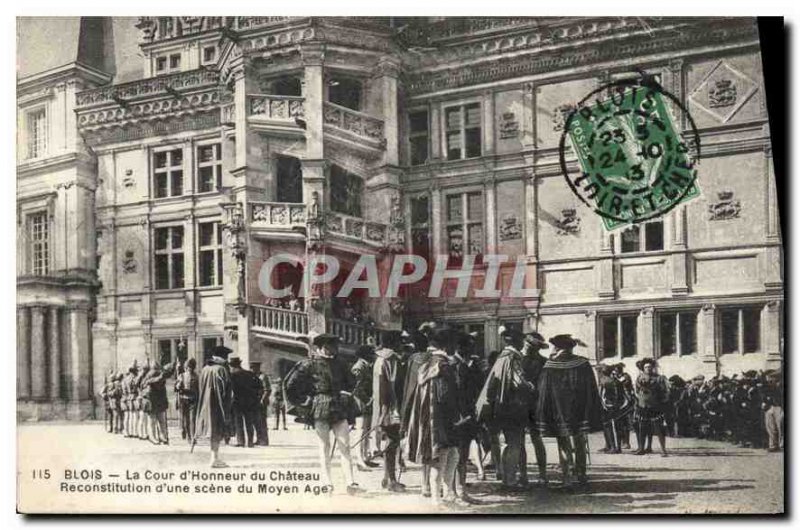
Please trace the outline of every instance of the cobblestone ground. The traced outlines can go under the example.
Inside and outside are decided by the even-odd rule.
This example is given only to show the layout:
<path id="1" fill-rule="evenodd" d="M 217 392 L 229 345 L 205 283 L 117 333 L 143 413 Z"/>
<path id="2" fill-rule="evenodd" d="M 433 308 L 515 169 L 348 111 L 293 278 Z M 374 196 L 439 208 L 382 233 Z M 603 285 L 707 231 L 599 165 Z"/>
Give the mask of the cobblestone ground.
<path id="1" fill-rule="evenodd" d="M 474 471 L 469 473 L 469 492 L 477 504 L 464 508 L 434 508 L 420 496 L 420 467 L 410 464 L 401 480 L 409 487 L 406 493 L 391 493 L 380 490 L 381 469 L 357 473 L 357 480 L 367 491 L 355 497 L 346 495 L 341 486 L 331 495 L 277 493 L 276 487 L 316 485 L 320 482 L 269 480 L 270 471 L 319 473 L 315 434 L 294 423 L 288 430 L 270 431 L 270 447 L 242 448 L 223 446 L 222 454 L 231 467 L 226 470 L 211 470 L 208 466 L 208 446 L 200 444 L 191 454 L 176 425 L 171 425 L 171 445 L 165 446 L 105 433 L 100 422 L 77 424 L 21 424 L 18 429 L 19 479 L 23 512 L 27 506 L 61 507 L 59 511 L 143 512 L 220 511 L 243 513 L 305 512 L 494 513 L 624 514 L 629 513 L 781 513 L 784 508 L 784 455 L 697 439 L 667 439 L 670 456 L 621 454 L 609 455 L 596 452 L 602 445 L 602 434 L 591 435 L 590 489 L 581 493 L 566 493 L 557 488 L 559 476 L 555 464 L 549 467 L 553 488 L 537 488 L 521 493 L 501 493 L 495 480 L 477 481 Z M 64 484 L 97 484 L 125 480 L 127 474 L 139 473 L 140 479 L 126 481 L 135 484 L 183 483 L 191 487 L 189 493 L 87 495 L 63 491 Z M 219 471 L 246 473 L 247 479 L 240 482 L 214 482 L 218 484 L 232 484 L 234 494 L 199 493 L 193 490 L 204 481 L 163 481 L 142 479 L 146 471 L 162 473 L 192 471 Z M 102 470 L 102 480 L 64 480 L 67 471 L 79 475 L 82 470 Z M 549 462 L 558 461 L 554 439 L 546 441 Z M 332 470 L 334 483 L 344 483 L 337 457 Z M 528 446 L 530 477 L 537 476 L 533 450 Z M 50 469 L 50 480 L 32 479 L 35 470 Z M 245 483 L 255 488 L 253 493 L 235 494 L 237 486 Z M 258 483 L 273 486 L 271 491 L 258 493 Z M 264 478 L 251 477 L 252 473 L 267 473 Z M 40 504 L 40 499 L 51 499 L 51 504 Z"/>

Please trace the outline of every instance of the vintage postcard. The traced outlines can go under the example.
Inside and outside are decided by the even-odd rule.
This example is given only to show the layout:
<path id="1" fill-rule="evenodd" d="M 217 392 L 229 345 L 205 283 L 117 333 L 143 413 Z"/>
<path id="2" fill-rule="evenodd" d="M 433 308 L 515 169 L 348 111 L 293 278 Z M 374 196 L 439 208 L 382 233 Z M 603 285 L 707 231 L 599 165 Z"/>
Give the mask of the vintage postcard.
<path id="1" fill-rule="evenodd" d="M 764 28 L 781 42 L 782 21 L 738 17 L 473 17 L 141 16 L 17 18 L 17 511 L 27 514 L 285 514 L 784 514 L 784 286 L 780 156 L 773 154 L 775 83 L 786 83 L 764 52 Z"/>

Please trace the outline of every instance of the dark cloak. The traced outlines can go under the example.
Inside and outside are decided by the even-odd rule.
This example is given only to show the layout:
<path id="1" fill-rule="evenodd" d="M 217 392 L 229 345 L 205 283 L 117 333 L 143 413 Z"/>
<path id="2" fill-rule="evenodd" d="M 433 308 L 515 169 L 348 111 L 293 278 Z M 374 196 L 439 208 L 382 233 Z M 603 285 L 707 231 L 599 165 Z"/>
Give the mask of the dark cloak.
<path id="1" fill-rule="evenodd" d="M 488 375 L 482 390 L 478 397 L 475 407 L 476 414 L 479 421 L 494 429 L 515 428 L 524 428 L 528 421 L 528 413 L 530 398 L 533 391 L 531 386 L 525 379 L 522 369 L 522 354 L 514 348 L 506 347 L 498 357 Z"/>
<path id="2" fill-rule="evenodd" d="M 232 425 L 232 388 L 230 374 L 224 360 L 220 358 L 212 358 L 209 364 L 202 369 L 199 380 L 198 406 L 196 416 L 196 431 L 195 438 L 208 436 L 213 441 L 220 441 L 229 436 L 229 425 Z"/>
<path id="3" fill-rule="evenodd" d="M 593 371 L 587 358 L 568 353 L 564 353 L 547 361 L 542 369 L 536 413 L 536 429 L 544 436 L 554 437 L 561 436 L 572 436 L 602 430 L 603 409 Z"/>
<path id="4" fill-rule="evenodd" d="M 417 385 L 413 396 L 408 426 L 408 439 L 407 448 L 409 461 L 430 464 L 435 463 L 438 451 L 445 448 L 458 446 L 460 440 L 457 431 L 456 424 L 459 419 L 457 385 L 453 369 L 444 351 L 434 350 L 429 361 L 421 366 L 418 373 Z"/>
<path id="5" fill-rule="evenodd" d="M 421 351 L 412 355 L 408 361 L 404 388 L 402 393 L 401 410 L 401 432 L 408 432 L 409 424 L 413 402 L 418 382 L 419 369 L 429 361 L 431 357 L 431 353 L 427 351 Z"/>

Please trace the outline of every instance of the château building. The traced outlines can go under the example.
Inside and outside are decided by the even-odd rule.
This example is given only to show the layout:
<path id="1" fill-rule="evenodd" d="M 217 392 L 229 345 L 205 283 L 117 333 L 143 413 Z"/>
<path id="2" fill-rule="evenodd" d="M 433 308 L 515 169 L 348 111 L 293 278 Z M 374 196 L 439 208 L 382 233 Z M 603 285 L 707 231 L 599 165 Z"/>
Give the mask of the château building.
<path id="1" fill-rule="evenodd" d="M 545 334 L 572 333 L 590 346 L 578 352 L 596 362 L 624 362 L 632 371 L 636 359 L 654 355 L 666 375 L 725 374 L 781 366 L 783 327 L 783 256 L 757 27 L 754 18 L 494 18 L 144 17 L 130 18 L 20 19 L 18 88 L 18 394 L 20 417 L 90 416 L 106 375 L 148 358 L 164 363 L 194 357 L 223 342 L 248 363 L 277 378 L 307 353 L 302 339 L 310 330 L 339 333 L 345 354 L 382 330 L 408 328 L 431 318 L 478 333 L 484 353 L 498 348 L 498 326 L 518 326 Z M 655 220 L 608 232 L 596 214 L 574 195 L 562 174 L 558 148 L 567 115 L 582 98 L 607 82 L 648 74 L 682 102 L 698 129 L 702 148 L 698 171 L 699 196 Z M 467 296 L 457 296 L 458 275 L 450 274 L 441 297 L 425 297 L 427 277 L 390 298 L 372 297 L 358 288 L 346 299 L 332 296 L 362 256 L 371 256 L 384 284 L 398 254 L 423 255 L 431 264 L 444 255 L 451 272 L 476 259 Z M 499 275 L 499 286 L 509 286 L 517 257 L 524 256 L 526 298 L 476 298 L 488 271 L 482 257 L 493 254 L 511 256 Z M 300 292 L 305 264 L 314 255 L 336 256 L 341 266 L 334 283 Z M 284 253 L 299 257 L 297 263 L 281 263 L 268 279 L 261 273 L 266 260 Z M 259 284 L 266 280 L 293 293 L 284 299 L 267 298 Z M 578 166 L 571 152 L 566 154 L 570 171 Z M 689 130 L 683 113 L 677 126 Z"/>

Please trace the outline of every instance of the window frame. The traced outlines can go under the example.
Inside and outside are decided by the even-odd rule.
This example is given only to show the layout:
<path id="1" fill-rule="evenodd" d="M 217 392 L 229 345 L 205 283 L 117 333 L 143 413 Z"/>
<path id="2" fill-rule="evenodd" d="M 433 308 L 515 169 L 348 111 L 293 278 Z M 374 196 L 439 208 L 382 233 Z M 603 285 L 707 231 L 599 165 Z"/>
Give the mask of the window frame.
<path id="1" fill-rule="evenodd" d="M 667 249 L 666 225 L 663 219 L 658 219 L 635 224 L 625 228 L 619 232 L 619 245 L 618 250 L 620 255 L 627 255 L 645 253 L 661 252 Z M 661 232 L 661 248 L 655 249 L 647 249 L 647 231 L 646 226 L 656 224 L 660 223 L 662 227 Z M 634 228 L 638 229 L 638 249 L 634 250 L 624 250 L 624 233 Z"/>
<path id="2" fill-rule="evenodd" d="M 465 256 L 482 256 L 486 254 L 487 236 L 486 230 L 487 218 L 485 195 L 483 188 L 469 188 L 455 191 L 449 191 L 445 190 L 443 194 L 444 203 L 442 228 L 443 232 L 442 237 L 449 263 L 451 258 L 450 245 L 450 228 L 460 226 L 463 232 L 462 253 L 462 263 Z M 476 254 L 470 253 L 466 251 L 470 238 L 470 233 L 469 228 L 476 225 L 480 225 L 482 234 L 481 243 L 481 252 Z M 469 195 L 479 195 L 481 199 L 480 202 L 482 206 L 480 220 L 474 220 L 470 219 L 469 210 Z M 461 196 L 462 219 L 459 221 L 450 221 L 449 198 Z"/>
<path id="3" fill-rule="evenodd" d="M 639 313 L 627 311 L 629 312 L 610 313 L 606 313 L 598 315 L 596 336 L 597 340 L 598 362 L 602 362 L 608 359 L 616 359 L 620 360 L 632 358 L 636 358 L 641 344 L 638 327 L 639 321 Z M 635 343 L 633 355 L 624 355 L 623 340 L 623 318 L 633 318 L 635 323 L 634 327 L 635 331 Z M 616 320 L 615 333 L 615 353 L 612 357 L 606 354 L 606 348 L 603 321 L 612 318 Z"/>
<path id="4" fill-rule="evenodd" d="M 168 363 L 172 363 L 173 365 L 180 360 L 184 362 L 188 361 L 188 344 L 184 337 L 165 336 L 155 338 L 155 349 L 158 353 L 158 357 L 157 362 L 162 366 L 164 366 L 162 352 L 162 343 L 170 342 L 170 355 Z M 180 346 L 182 342 L 184 343 L 183 355 L 180 354 Z"/>
<path id="5" fill-rule="evenodd" d="M 194 144 L 195 188 L 195 194 L 219 193 L 222 187 L 223 168 L 222 151 L 222 143 L 218 140 L 205 140 L 207 141 L 198 142 Z M 212 189 L 203 191 L 201 188 L 201 179 L 200 174 L 202 169 L 208 167 L 212 167 L 213 177 Z M 212 147 L 216 158 L 209 162 L 202 162 L 200 154 L 201 149 L 207 148 Z"/>
<path id="6" fill-rule="evenodd" d="M 431 113 L 429 107 L 420 107 L 408 111 L 406 115 L 408 130 L 408 141 L 407 145 L 409 166 L 419 166 L 427 164 L 430 160 L 431 156 Z M 413 139 L 425 138 L 426 156 L 424 161 L 415 163 L 414 156 Z M 416 131 L 415 133 L 412 129 L 412 122 L 411 115 L 424 112 L 426 115 L 426 128 L 424 132 Z"/>
<path id="7" fill-rule="evenodd" d="M 51 128 L 49 120 L 50 116 L 49 109 L 47 104 L 41 104 L 24 109 L 25 135 L 25 160 L 36 160 L 41 159 L 47 156 L 50 142 L 49 134 Z M 34 141 L 34 136 L 32 132 L 32 127 L 35 121 L 32 117 L 36 114 L 43 114 L 42 127 L 43 131 L 41 135 L 35 138 L 41 138 L 40 142 Z"/>
<path id="8" fill-rule="evenodd" d="M 51 271 L 52 244 L 51 241 L 51 219 L 50 212 L 45 209 L 25 213 L 25 226 L 27 242 L 27 253 L 28 263 L 27 272 L 34 276 L 47 276 Z M 35 218 L 42 218 L 41 224 L 43 237 L 38 240 L 34 236 Z M 41 260 L 37 260 L 37 240 L 43 247 Z M 41 269 L 38 268 L 37 261 L 41 261 Z"/>
<path id="9" fill-rule="evenodd" d="M 197 260 L 197 283 L 198 287 L 222 287 L 224 278 L 223 276 L 224 272 L 222 254 L 224 246 L 222 239 L 222 224 L 220 220 L 216 219 L 212 220 L 203 220 L 197 222 L 196 236 Z M 211 284 L 204 284 L 201 268 L 202 262 L 201 257 L 203 253 L 213 253 L 213 276 Z M 212 225 L 212 245 L 203 245 L 201 239 L 201 225 Z"/>
<path id="10" fill-rule="evenodd" d="M 207 65 L 216 64 L 218 58 L 219 50 L 218 46 L 214 44 L 209 44 L 208 43 L 200 45 L 200 64 L 204 66 Z M 213 50 L 213 58 L 209 59 L 206 58 L 206 50 Z"/>
<path id="11" fill-rule="evenodd" d="M 659 358 L 664 357 L 674 357 L 679 358 L 697 355 L 700 349 L 699 338 L 699 328 L 700 308 L 679 308 L 673 309 L 658 310 L 655 315 L 654 322 L 656 340 L 655 349 Z M 661 317 L 674 316 L 675 318 L 674 328 L 675 338 L 675 352 L 667 354 L 663 354 L 663 343 L 661 331 Z M 694 319 L 694 351 L 682 351 L 685 344 L 683 335 L 681 333 L 681 322 L 690 314 Z"/>
<path id="12" fill-rule="evenodd" d="M 737 355 L 741 356 L 755 354 L 759 354 L 764 352 L 763 341 L 764 336 L 763 329 L 763 321 L 762 314 L 764 305 L 754 304 L 756 305 L 740 305 L 724 306 L 718 307 L 715 317 L 715 326 L 717 329 L 717 340 L 719 355 Z M 737 347 L 736 351 L 725 352 L 723 349 L 724 340 L 723 333 L 722 320 L 723 312 L 736 311 L 737 315 L 736 333 Z M 758 332 L 757 343 L 757 349 L 750 351 L 746 351 L 746 344 L 744 326 L 744 311 L 754 311 L 758 316 L 757 328 Z"/>
<path id="13" fill-rule="evenodd" d="M 153 271 L 153 291 L 164 291 L 182 289 L 186 289 L 186 231 L 183 224 L 165 224 L 153 227 L 153 257 L 152 261 Z M 158 265 L 157 262 L 159 256 L 167 256 L 168 286 L 164 287 L 159 287 Z M 182 259 L 182 285 L 175 285 L 175 271 L 174 256 L 180 255 Z M 163 249 L 157 249 L 158 233 L 159 230 L 167 230 L 167 248 Z M 182 231 L 181 238 L 182 246 L 178 249 L 173 247 L 173 230 L 178 229 Z"/>
<path id="14" fill-rule="evenodd" d="M 181 52 L 170 51 L 172 52 L 163 52 L 153 57 L 153 64 L 152 66 L 154 75 L 157 76 L 168 75 L 182 71 L 183 55 Z M 165 61 L 165 65 L 163 69 L 159 69 L 158 62 L 163 59 Z M 177 66 L 172 66 L 173 59 L 178 58 Z"/>
<path id="15" fill-rule="evenodd" d="M 485 125 L 483 113 L 484 109 L 483 101 L 479 99 L 471 99 L 442 105 L 441 112 L 442 149 L 443 159 L 447 161 L 470 160 L 482 157 L 484 155 L 483 134 Z M 450 158 L 448 136 L 448 134 L 457 130 L 449 127 L 447 117 L 448 111 L 455 108 L 459 108 L 460 114 L 460 121 L 458 130 L 460 137 L 460 156 L 456 158 Z M 475 156 L 467 156 L 467 129 L 471 130 L 478 129 L 479 133 L 479 154 Z M 479 124 L 477 127 L 467 127 L 465 108 L 472 106 L 478 106 Z"/>
<path id="16" fill-rule="evenodd" d="M 156 200 L 180 197 L 187 195 L 186 190 L 186 147 L 182 144 L 159 147 L 151 150 L 150 161 L 151 182 L 152 190 L 151 197 Z M 165 174 L 167 179 L 167 194 L 163 196 L 158 195 L 157 175 Z M 172 173 L 176 171 L 181 171 L 181 194 L 173 194 L 173 182 Z M 156 156 L 164 153 L 167 158 L 165 168 L 158 168 L 156 165 Z M 181 161 L 180 165 L 172 165 L 173 152 L 181 151 Z"/>

